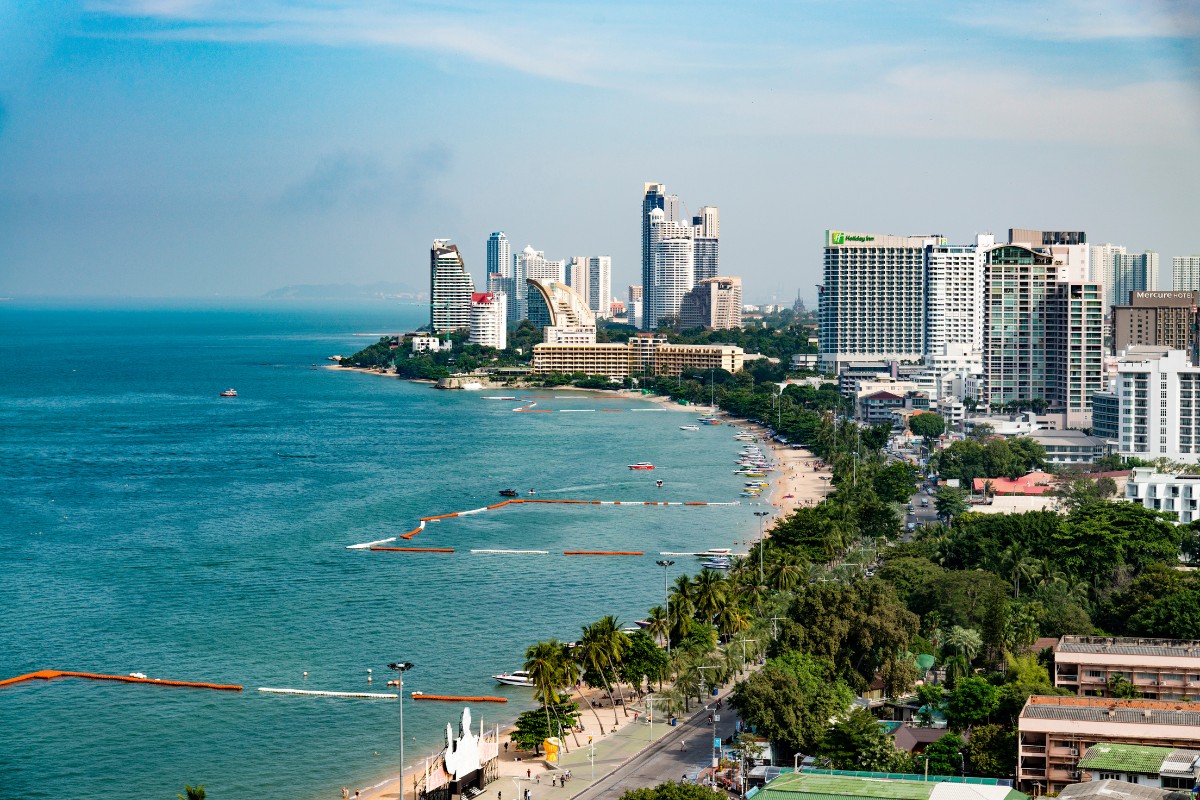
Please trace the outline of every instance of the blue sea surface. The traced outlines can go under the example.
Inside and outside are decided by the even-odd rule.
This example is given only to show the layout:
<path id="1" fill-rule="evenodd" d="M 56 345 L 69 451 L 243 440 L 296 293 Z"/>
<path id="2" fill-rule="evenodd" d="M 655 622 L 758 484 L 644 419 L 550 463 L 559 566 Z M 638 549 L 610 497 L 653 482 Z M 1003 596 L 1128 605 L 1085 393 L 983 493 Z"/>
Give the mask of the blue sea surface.
<path id="1" fill-rule="evenodd" d="M 582 625 L 608 613 L 630 623 L 663 598 L 663 572 L 653 563 L 658 552 L 740 546 L 755 529 L 750 507 L 516 506 L 431 524 L 408 545 L 456 548 L 454 554 L 415 554 L 345 549 L 415 529 L 418 517 L 498 503 L 499 488 L 537 489 L 538 497 L 613 500 L 736 500 L 740 484 L 731 471 L 737 444 L 725 425 L 680 432 L 691 417 L 641 402 L 557 391 L 445 392 L 388 377 L 322 368 L 327 356 L 359 350 L 379 333 L 407 331 L 427 320 L 427 309 L 380 302 L 332 306 L 309 303 L 220 304 L 99 308 L 0 304 L 0 679 L 45 668 L 245 685 L 236 693 L 69 679 L 27 682 L 0 688 L 0 798 L 173 798 L 185 784 L 202 783 L 214 798 L 337 798 L 340 786 L 365 786 L 397 771 L 399 734 L 396 702 L 267 695 L 254 690 L 266 686 L 338 691 L 387 691 L 389 661 L 413 661 L 404 690 L 454 694 L 505 694 L 511 703 L 472 709 L 486 724 L 509 721 L 532 704 L 529 690 L 497 687 L 490 674 L 521 668 L 525 647 L 539 639 L 575 640 Z M 406 756 L 411 765 L 436 751 L 457 706 L 405 701 Z M 595 413 L 513 413 L 516 402 L 484 399 L 481 394 L 540 395 L 538 409 L 596 409 Z M 565 549 L 645 550 L 644 558 L 564 557 Z M 548 549 L 550 555 L 484 555 L 470 549 Z M 626 465 L 646 459 L 658 465 L 653 473 L 629 471 Z M 668 578 L 697 567 L 679 557 Z M 218 398 L 230 386 L 238 398 Z"/>

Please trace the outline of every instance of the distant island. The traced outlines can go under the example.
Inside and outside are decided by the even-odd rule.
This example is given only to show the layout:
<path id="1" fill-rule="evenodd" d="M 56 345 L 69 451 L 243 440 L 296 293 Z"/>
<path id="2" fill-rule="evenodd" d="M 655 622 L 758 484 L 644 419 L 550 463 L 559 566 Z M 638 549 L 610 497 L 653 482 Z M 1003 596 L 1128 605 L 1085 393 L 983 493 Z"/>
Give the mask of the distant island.
<path id="1" fill-rule="evenodd" d="M 364 285 L 348 284 L 307 284 L 291 285 L 269 291 L 263 297 L 269 299 L 367 299 L 371 298 L 407 300 L 417 302 L 428 301 L 428 292 L 418 291 L 406 284 L 390 282 L 377 282 Z"/>

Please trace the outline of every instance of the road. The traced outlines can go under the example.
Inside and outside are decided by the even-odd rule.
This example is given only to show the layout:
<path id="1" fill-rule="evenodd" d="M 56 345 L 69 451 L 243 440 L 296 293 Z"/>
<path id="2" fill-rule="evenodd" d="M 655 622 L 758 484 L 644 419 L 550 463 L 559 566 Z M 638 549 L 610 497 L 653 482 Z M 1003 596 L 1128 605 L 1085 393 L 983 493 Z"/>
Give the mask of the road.
<path id="1" fill-rule="evenodd" d="M 666 781 L 678 781 L 684 775 L 694 781 L 699 772 L 712 765 L 714 735 L 727 738 L 734 733 L 737 716 L 727 701 L 728 689 L 720 695 L 725 699 L 722 709 L 712 712 L 721 719 L 710 726 L 705 714 L 699 714 L 680 724 L 668 734 L 575 796 L 573 800 L 605 800 L 617 798 L 627 790 L 655 786 Z M 686 749 L 681 749 L 681 742 L 685 743 Z"/>

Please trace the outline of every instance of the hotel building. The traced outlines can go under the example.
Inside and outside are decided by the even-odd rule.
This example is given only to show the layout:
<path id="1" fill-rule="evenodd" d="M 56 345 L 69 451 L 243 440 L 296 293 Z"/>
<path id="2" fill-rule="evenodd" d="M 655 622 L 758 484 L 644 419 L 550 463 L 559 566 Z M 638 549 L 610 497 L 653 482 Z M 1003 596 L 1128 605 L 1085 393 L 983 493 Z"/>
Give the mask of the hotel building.
<path id="1" fill-rule="evenodd" d="M 716 329 L 740 328 L 742 324 L 742 288 L 741 277 L 715 277 L 699 280 L 694 288 L 686 294 L 681 304 L 680 315 L 680 328 L 685 329 L 700 327 Z"/>
<path id="2" fill-rule="evenodd" d="M 507 345 L 507 298 L 504 292 L 473 293 L 471 299 L 469 343 L 504 350 Z"/>
<path id="3" fill-rule="evenodd" d="M 527 245 L 515 258 L 514 275 L 518 297 L 517 302 L 520 306 L 517 319 L 527 319 L 529 315 L 528 306 L 528 281 L 530 279 L 567 284 L 566 260 L 546 260 L 544 251 L 537 251 L 531 246 Z"/>
<path id="4" fill-rule="evenodd" d="M 593 257 L 577 256 L 572 258 L 568 268 L 568 285 L 583 298 L 597 319 L 611 317 L 610 305 L 611 301 L 611 256 L 599 256 Z"/>
<path id="5" fill-rule="evenodd" d="M 625 343 L 595 343 L 591 344 L 549 343 L 535 345 L 532 370 L 534 374 L 562 373 L 566 374 L 581 373 L 606 376 L 613 380 L 647 375 L 677 377 L 687 370 L 703 370 L 722 369 L 733 374 L 742 368 L 744 352 L 740 347 L 729 345 L 704 345 L 670 344 L 665 336 L 654 334 L 638 334 Z"/>
<path id="6" fill-rule="evenodd" d="M 464 263 L 456 245 L 450 243 L 450 239 L 435 239 L 431 248 L 430 263 L 430 323 L 432 334 L 442 334 L 457 330 L 464 330 L 470 327 L 471 297 L 474 292 L 474 285 L 470 274 L 466 272 Z"/>
<path id="7" fill-rule="evenodd" d="M 1128 305 L 1117 305 L 1112 308 L 1112 354 L 1118 355 L 1134 346 L 1157 346 L 1186 351 L 1193 363 L 1200 363 L 1200 335 L 1200 315 L 1196 314 L 1200 302 L 1200 291 L 1132 291 Z"/>
<path id="8" fill-rule="evenodd" d="M 819 287 L 818 324 L 821 364 L 826 370 L 836 371 L 844 363 L 883 361 L 920 361 L 925 351 L 926 293 L 925 251 L 927 247 L 945 242 L 940 236 L 889 236 L 826 230 L 825 236 L 823 285 Z"/>
<path id="9" fill-rule="evenodd" d="M 1018 755 L 1017 776 L 1018 786 L 1041 794 L 1052 793 L 1083 779 L 1079 761 L 1089 747 L 1103 742 L 1181 748 L 1195 748 L 1200 745 L 1200 703 L 1142 699 L 1119 699 L 1095 697 L 1034 696 L 1028 698 L 1018 720 Z"/>
<path id="10" fill-rule="evenodd" d="M 654 209 L 648 214 L 651 264 L 651 284 L 644 287 L 645 301 L 643 308 L 643 329 L 653 329 L 662 324 L 673 324 L 677 321 L 683 297 L 694 285 L 694 258 L 693 227 L 668 218 L 663 209 Z"/>
<path id="11" fill-rule="evenodd" d="M 694 266 L 694 278 L 697 283 L 703 280 L 717 277 L 719 273 L 719 211 L 717 206 L 704 206 L 692 217 L 693 231 Z"/>
<path id="12" fill-rule="evenodd" d="M 528 317 L 531 323 L 543 330 L 544 343 L 557 344 L 594 344 L 596 340 L 596 326 L 595 317 L 582 298 L 575 290 L 560 281 L 527 279 Z"/>

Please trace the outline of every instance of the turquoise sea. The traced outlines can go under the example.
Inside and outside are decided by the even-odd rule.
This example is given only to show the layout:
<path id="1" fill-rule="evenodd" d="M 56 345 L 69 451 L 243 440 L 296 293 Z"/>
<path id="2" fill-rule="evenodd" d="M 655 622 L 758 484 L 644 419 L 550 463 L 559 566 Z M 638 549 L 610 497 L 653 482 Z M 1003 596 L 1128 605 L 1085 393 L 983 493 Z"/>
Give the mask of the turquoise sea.
<path id="1" fill-rule="evenodd" d="M 219 303 L 106 307 L 27 305 L 0 304 L 0 679 L 49 668 L 240 684 L 248 691 L 232 693 L 67 679 L 28 682 L 0 689 L 0 798 L 174 798 L 185 784 L 205 783 L 210 798 L 331 798 L 394 773 L 398 759 L 397 703 L 264 695 L 257 686 L 385 692 L 391 660 L 414 661 L 405 689 L 434 693 L 510 695 L 508 705 L 473 709 L 488 722 L 507 722 L 530 704 L 528 690 L 497 688 L 489 674 L 520 668 L 525 647 L 540 638 L 576 639 L 581 625 L 609 612 L 630 623 L 662 599 L 663 573 L 654 563 L 657 552 L 728 546 L 755 531 L 751 507 L 519 506 L 429 525 L 411 544 L 454 547 L 455 554 L 406 554 L 346 550 L 346 546 L 408 532 L 420 516 L 497 503 L 499 488 L 536 489 L 540 498 L 734 500 L 740 484 L 731 471 L 737 444 L 724 426 L 682 433 L 685 413 L 634 411 L 651 403 L 577 396 L 538 400 L 540 409 L 625 408 L 621 413 L 512 414 L 515 404 L 376 376 L 311 367 L 374 341 L 354 333 L 404 331 L 428 319 L 424 307 L 366 303 L 352 305 Z M 436 750 L 456 706 L 405 701 L 409 764 Z M 645 558 L 563 557 L 563 549 L 646 550 Z M 472 555 L 471 548 L 540 549 L 551 556 Z M 626 465 L 644 459 L 659 465 L 654 473 L 631 472 Z M 668 577 L 697 568 L 691 559 L 678 558 Z M 236 400 L 217 397 L 228 386 L 238 389 Z"/>

